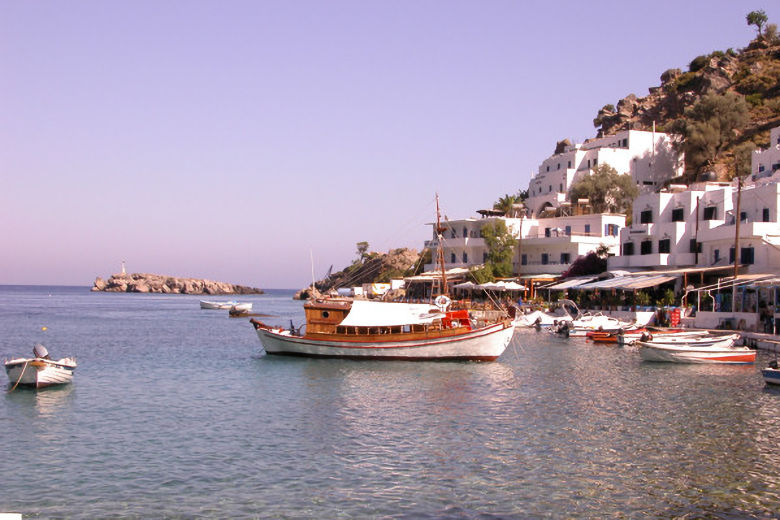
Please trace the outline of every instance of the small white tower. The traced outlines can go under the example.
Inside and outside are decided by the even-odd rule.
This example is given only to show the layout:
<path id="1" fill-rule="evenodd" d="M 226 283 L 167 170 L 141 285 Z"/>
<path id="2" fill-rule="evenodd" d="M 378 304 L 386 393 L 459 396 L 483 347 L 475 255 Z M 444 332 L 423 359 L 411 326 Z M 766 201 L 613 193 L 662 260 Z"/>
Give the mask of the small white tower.
<path id="1" fill-rule="evenodd" d="M 122 275 L 126 275 L 125 261 L 123 260 L 121 263 L 121 273 Z"/>

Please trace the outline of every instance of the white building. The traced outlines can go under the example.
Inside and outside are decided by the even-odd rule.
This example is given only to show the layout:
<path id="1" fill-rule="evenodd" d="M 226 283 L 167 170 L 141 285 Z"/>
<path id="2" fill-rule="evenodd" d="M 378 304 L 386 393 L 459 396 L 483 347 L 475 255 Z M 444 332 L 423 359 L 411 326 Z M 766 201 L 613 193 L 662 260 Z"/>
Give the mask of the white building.
<path id="1" fill-rule="evenodd" d="M 691 187 L 673 185 L 659 192 L 642 194 L 635 199 L 633 207 L 632 224 L 620 232 L 620 254 L 608 260 L 609 269 L 656 269 L 691 266 L 702 267 L 731 265 L 734 261 L 734 244 L 736 231 L 734 215 L 738 196 L 740 197 L 740 219 L 739 242 L 741 273 L 764 273 L 780 271 L 780 223 L 778 216 L 780 197 L 780 185 L 776 183 L 745 186 L 739 194 L 735 184 L 709 182 L 696 184 Z"/>
<path id="2" fill-rule="evenodd" d="M 651 189 L 662 184 L 664 180 L 683 174 L 683 163 L 672 147 L 671 139 L 666 133 L 629 130 L 625 130 L 610 136 L 588 140 L 584 143 L 569 146 L 561 153 L 553 155 L 542 162 L 537 173 L 530 181 L 528 191 L 529 197 L 525 202 L 531 216 L 539 216 L 546 207 L 557 208 L 562 202 L 566 201 L 570 187 L 583 176 L 589 174 L 594 167 L 600 164 L 609 164 L 620 174 L 630 174 L 639 187 Z"/>
<path id="3" fill-rule="evenodd" d="M 495 216 L 448 221 L 445 225 L 447 229 L 443 234 L 444 259 L 448 267 L 470 267 L 483 264 L 487 260 L 488 251 L 485 241 L 481 236 L 482 226 L 501 220 L 518 241 L 514 250 L 513 271 L 519 274 L 561 274 L 579 257 L 595 250 L 602 244 L 607 246 L 612 254 L 617 254 L 620 230 L 625 226 L 625 216 L 612 214 L 580 214 L 580 215 L 545 218 L 512 218 Z M 433 239 L 425 243 L 434 251 L 440 246 L 434 230 Z M 432 270 L 438 267 L 429 263 L 424 270 Z"/>
<path id="4" fill-rule="evenodd" d="M 776 174 L 780 171 L 780 127 L 776 127 L 770 131 L 770 147 L 765 150 L 757 150 L 752 153 L 751 162 L 751 168 L 752 178 L 754 181 L 772 176 Z"/>

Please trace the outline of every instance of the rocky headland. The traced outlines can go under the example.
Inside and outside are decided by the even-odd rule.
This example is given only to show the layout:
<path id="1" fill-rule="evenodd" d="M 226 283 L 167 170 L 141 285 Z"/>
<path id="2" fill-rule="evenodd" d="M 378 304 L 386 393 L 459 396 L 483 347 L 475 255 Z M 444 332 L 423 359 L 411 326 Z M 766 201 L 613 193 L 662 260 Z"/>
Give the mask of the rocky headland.
<path id="1" fill-rule="evenodd" d="M 238 294 L 263 294 L 262 289 L 202 279 L 172 277 L 171 276 L 143 273 L 123 274 L 112 274 L 107 280 L 97 276 L 91 291 L 118 292 L 146 293 L 181 294 L 202 294 L 215 295 Z"/>
<path id="2" fill-rule="evenodd" d="M 364 283 L 386 282 L 393 278 L 401 278 L 419 273 L 422 269 L 423 264 L 429 262 L 431 257 L 421 259 L 421 253 L 413 249 L 407 248 L 391 249 L 388 253 L 369 253 L 343 270 L 335 273 L 329 274 L 323 279 L 316 282 L 314 289 L 310 286 L 297 292 L 293 299 L 306 299 L 328 293 L 342 287 L 359 286 Z"/>

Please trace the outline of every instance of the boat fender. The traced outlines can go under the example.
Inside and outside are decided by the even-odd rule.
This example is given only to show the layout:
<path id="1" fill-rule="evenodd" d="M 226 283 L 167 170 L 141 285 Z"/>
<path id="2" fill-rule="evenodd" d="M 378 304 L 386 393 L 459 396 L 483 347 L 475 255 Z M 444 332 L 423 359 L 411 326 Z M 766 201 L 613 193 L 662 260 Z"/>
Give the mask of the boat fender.
<path id="1" fill-rule="evenodd" d="M 451 303 L 451 299 L 445 295 L 438 295 L 434 301 L 434 303 L 440 310 L 444 313 Z"/>
<path id="2" fill-rule="evenodd" d="M 642 333 L 641 337 L 641 341 L 644 342 L 652 341 L 653 337 L 652 338 L 652 334 L 646 333 Z"/>

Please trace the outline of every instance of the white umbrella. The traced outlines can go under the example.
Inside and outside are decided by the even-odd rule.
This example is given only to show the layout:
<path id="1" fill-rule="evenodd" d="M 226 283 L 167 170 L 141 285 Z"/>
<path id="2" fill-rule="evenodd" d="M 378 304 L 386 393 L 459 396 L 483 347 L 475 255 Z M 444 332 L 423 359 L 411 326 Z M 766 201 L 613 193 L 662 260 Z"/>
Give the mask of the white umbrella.
<path id="1" fill-rule="evenodd" d="M 472 282 L 468 281 L 468 282 L 461 283 L 454 286 L 455 289 L 472 289 L 478 286 Z"/>

